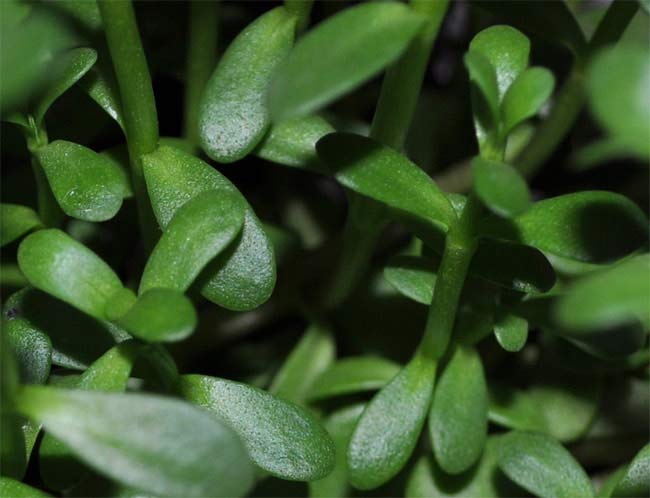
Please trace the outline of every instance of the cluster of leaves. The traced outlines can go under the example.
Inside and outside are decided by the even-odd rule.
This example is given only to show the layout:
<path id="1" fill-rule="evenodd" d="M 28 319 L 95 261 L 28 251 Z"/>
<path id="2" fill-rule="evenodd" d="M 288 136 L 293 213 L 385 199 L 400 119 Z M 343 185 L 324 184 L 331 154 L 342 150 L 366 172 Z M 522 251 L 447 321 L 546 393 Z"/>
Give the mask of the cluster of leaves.
<path id="1" fill-rule="evenodd" d="M 462 83 L 451 85 L 471 107 L 477 149 L 459 137 L 472 180 L 462 193 L 447 192 L 414 157 L 431 145 L 427 134 L 417 148 L 418 112 L 439 112 L 420 95 L 430 55 L 450 7 L 446 0 L 316 4 L 325 19 L 310 26 L 311 1 L 291 0 L 266 10 L 236 34 L 216 63 L 217 4 L 198 1 L 171 7 L 189 11 L 184 138 L 160 136 L 166 106 L 156 106 L 149 67 L 131 1 L 68 0 L 46 3 L 7 0 L 1 4 L 0 105 L 4 130 L 20 131 L 26 145 L 18 161 L 32 161 L 27 192 L 8 193 L 19 202 L 1 204 L 2 287 L 13 292 L 4 300 L 2 330 L 0 496 L 184 496 L 305 495 L 295 482 L 308 482 L 310 496 L 347 496 L 358 491 L 411 496 L 596 496 L 645 496 L 650 492 L 649 397 L 650 263 L 647 216 L 636 201 L 617 191 L 552 186 L 539 197 L 527 178 L 561 158 L 558 149 L 586 104 L 605 136 L 567 155 L 572 168 L 587 169 L 622 157 L 646 167 L 650 157 L 650 59 L 647 48 L 624 39 L 636 18 L 648 37 L 648 15 L 634 2 L 613 2 L 597 20 L 578 19 L 564 2 L 483 2 L 450 8 L 471 9 L 485 29 L 472 29 L 463 48 Z M 348 210 L 342 237 L 327 237 L 321 200 L 310 183 L 347 195 Z M 92 103 L 100 110 L 96 135 L 83 141 L 61 114 Z M 256 204 L 225 164 L 271 170 Z M 551 69 L 529 65 L 544 39 L 572 69 L 558 85 Z M 366 126 L 362 109 L 376 77 L 385 72 L 372 125 Z M 149 31 L 173 38 L 163 22 Z M 376 247 L 382 248 L 379 266 L 370 263 Z M 289 352 L 294 330 L 304 331 Z M 245 4 L 230 7 L 250 14 Z M 647 201 L 647 188 L 635 200 Z"/>

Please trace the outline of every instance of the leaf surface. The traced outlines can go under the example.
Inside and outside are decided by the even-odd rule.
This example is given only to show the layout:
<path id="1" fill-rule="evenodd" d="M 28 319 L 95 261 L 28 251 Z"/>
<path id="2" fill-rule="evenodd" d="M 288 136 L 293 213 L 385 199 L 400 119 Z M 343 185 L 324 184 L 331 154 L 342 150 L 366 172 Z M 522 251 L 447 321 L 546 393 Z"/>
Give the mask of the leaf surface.
<path id="1" fill-rule="evenodd" d="M 537 114 L 542 106 L 548 99 L 552 93 L 554 85 L 554 78 L 552 73 L 545 68 L 535 67 L 531 67 L 522 72 L 513 82 L 504 96 L 502 107 L 503 128 L 502 132 L 505 136 L 519 124 Z"/>
<path id="2" fill-rule="evenodd" d="M 486 206 L 497 215 L 507 218 L 511 218 L 525 212 L 531 204 L 531 197 L 526 182 L 515 168 L 505 163 L 478 157 L 472 160 L 472 170 L 474 178 L 474 188 L 477 195 Z"/>
<path id="3" fill-rule="evenodd" d="M 6 245 L 16 240 L 28 232 L 40 227 L 42 223 L 37 213 L 32 209 L 26 206 L 4 203 L 0 205 L 0 246 Z"/>
<path id="4" fill-rule="evenodd" d="M 525 319 L 510 313 L 498 313 L 495 323 L 494 332 L 497 340 L 503 349 L 509 352 L 519 352 L 524 346 L 528 336 L 528 323 Z"/>

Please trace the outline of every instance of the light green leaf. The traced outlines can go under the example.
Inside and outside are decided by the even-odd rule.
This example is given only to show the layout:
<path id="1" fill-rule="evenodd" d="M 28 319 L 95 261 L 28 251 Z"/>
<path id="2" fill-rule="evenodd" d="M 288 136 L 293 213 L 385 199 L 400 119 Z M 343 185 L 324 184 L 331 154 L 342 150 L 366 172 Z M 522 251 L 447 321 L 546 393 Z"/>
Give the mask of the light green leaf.
<path id="1" fill-rule="evenodd" d="M 288 53 L 292 46 L 295 28 L 295 18 L 284 7 L 278 7 L 261 16 L 241 32 L 227 49 L 207 84 L 200 104 L 199 117 L 199 130 L 202 148 L 214 160 L 225 163 L 233 162 L 245 156 L 260 142 L 268 128 L 270 121 L 266 101 L 268 86 L 275 69 Z"/>
<path id="2" fill-rule="evenodd" d="M 484 372 L 480 357 L 473 348 L 458 347 L 442 374 L 438 385 L 435 389 L 429 423 L 430 434 L 437 463 L 449 474 L 458 474 L 470 468 L 481 456 L 487 436 L 488 393 Z"/>
<path id="3" fill-rule="evenodd" d="M 18 408 L 23 414 L 43 423 L 44 428 L 62 441 L 85 463 L 114 480 L 152 494 L 198 497 L 210 496 L 221 497 L 243 496 L 252 485 L 253 471 L 244 448 L 234 432 L 216 418 L 184 402 L 152 395 L 90 392 L 43 387 L 27 386 L 20 393 Z"/>
<path id="4" fill-rule="evenodd" d="M 42 226 L 42 223 L 37 213 L 32 209 L 26 206 L 11 204 L 3 204 L 0 204 L 0 247 L 8 244 L 16 240 L 28 232 L 33 230 Z"/>
<path id="5" fill-rule="evenodd" d="M 542 409 L 536 398 L 528 391 L 519 390 L 493 382 L 489 384 L 489 404 L 488 417 L 490 421 L 501 426 L 519 430 L 525 430 L 543 432 L 547 432 L 547 422 Z"/>
<path id="6" fill-rule="evenodd" d="M 524 346 L 528 336 L 528 323 L 524 318 L 508 313 L 502 312 L 497 314 L 494 330 L 496 338 L 500 345 L 508 352 L 519 352 Z"/>
<path id="7" fill-rule="evenodd" d="M 38 330 L 29 327 L 25 327 L 21 320 L 13 320 L 3 321 L 2 326 L 6 341 L 4 344 L 9 347 L 12 351 L 17 364 L 21 383 L 28 384 L 44 384 L 47 380 L 49 376 L 51 364 L 52 345 L 50 340 L 45 334 Z"/>
<path id="8" fill-rule="evenodd" d="M 163 288 L 177 290 L 181 292 L 186 291 L 205 266 L 228 246 L 240 232 L 244 219 L 246 206 L 241 197 L 234 192 L 207 191 L 201 193 L 183 205 L 174 215 L 153 251 L 144 269 L 139 289 L 140 294 L 154 288 Z"/>
<path id="9" fill-rule="evenodd" d="M 333 170 L 338 181 L 351 190 L 388 206 L 407 216 L 414 217 L 418 220 L 448 227 L 457 221 L 456 215 L 451 205 L 444 194 L 427 174 L 400 153 L 369 138 L 347 133 L 335 133 L 322 138 L 317 145 L 318 156 Z"/>
<path id="10" fill-rule="evenodd" d="M 646 496 L 650 493 L 650 444 L 646 444 L 639 452 L 628 466 L 623 476 L 614 489 L 612 496 L 618 498 L 628 498 Z"/>
<path id="11" fill-rule="evenodd" d="M 7 477 L 0 477 L 0 498 L 47 498 L 49 495 L 37 489 L 14 479 Z"/>
<path id="12" fill-rule="evenodd" d="M 384 270 L 384 277 L 394 288 L 407 297 L 419 303 L 427 305 L 431 304 L 436 280 L 436 273 L 439 262 L 429 260 L 415 256 L 396 256 L 390 260 L 388 265 Z"/>
<path id="13" fill-rule="evenodd" d="M 334 360 L 336 352 L 334 339 L 330 330 L 322 324 L 312 324 L 305 332 L 276 375 L 269 389 L 272 394 L 300 405 L 305 404 L 314 382 L 330 365 Z"/>
<path id="14" fill-rule="evenodd" d="M 536 115 L 542 106 L 548 99 L 552 93 L 555 81 L 552 73 L 548 69 L 537 67 L 531 67 L 522 72 L 513 82 L 504 96 L 501 110 L 502 114 L 503 126 L 502 133 L 505 137 L 516 126 L 526 120 Z"/>
<path id="15" fill-rule="evenodd" d="M 504 473 L 516 483 L 540 498 L 557 498 L 594 497 L 594 492 L 588 476 L 579 464 L 567 450 L 550 436 L 537 433 L 516 431 L 503 436 L 498 443 L 498 456 L 499 466 Z"/>
<path id="16" fill-rule="evenodd" d="M 319 116 L 307 116 L 281 122 L 273 125 L 266 136 L 255 151 L 256 155 L 266 160 L 287 166 L 318 171 L 323 169 L 319 163 L 316 151 L 316 144 L 321 138 L 335 130 L 329 123 Z"/>
<path id="17" fill-rule="evenodd" d="M 341 359 L 326 370 L 317 378 L 310 390 L 309 395 L 309 400 L 318 400 L 348 394 L 381 389 L 399 373 L 401 367 L 394 362 L 375 356 L 360 356 Z"/>
<path id="18" fill-rule="evenodd" d="M 347 456 L 350 484 L 359 489 L 373 489 L 388 481 L 401 470 L 409 458 L 419 438 L 431 401 L 435 375 L 436 363 L 416 355 L 393 380 L 374 396 L 364 411 L 350 441 Z"/>
<path id="19" fill-rule="evenodd" d="M 51 295 L 100 320 L 104 319 L 104 310 L 107 300 L 123 287 L 120 280 L 110 267 L 93 252 L 58 229 L 48 229 L 36 232 L 25 238 L 19 246 L 18 255 L 18 262 L 21 270 L 31 285 Z"/>
<path id="20" fill-rule="evenodd" d="M 272 246 L 253 210 L 248 205 L 241 234 L 236 242 L 223 256 L 212 262 L 200 277 L 203 295 L 209 300 L 229 309 L 240 311 L 252 309 L 260 305 L 269 298 L 274 288 L 276 276 L 275 261 Z M 209 190 L 216 190 L 226 196 L 230 193 L 239 193 L 232 183 L 203 161 L 178 149 L 167 146 L 161 146 L 153 153 L 143 157 L 145 177 L 154 212 L 159 224 L 165 230 L 174 213 L 186 202 L 200 193 Z"/>
<path id="21" fill-rule="evenodd" d="M 368 3 L 348 8 L 324 21 L 301 38 L 287 58 L 278 68 L 270 88 L 269 103 L 271 115 L 274 122 L 305 115 L 325 106 L 368 80 L 398 58 L 422 26 L 423 19 L 406 6 L 398 3 Z"/>
<path id="22" fill-rule="evenodd" d="M 505 163 L 477 157 L 472 160 L 472 170 L 474 178 L 474 190 L 483 203 L 497 215 L 507 218 L 511 218 L 520 214 L 527 210 L 531 203 L 531 197 L 526 182 L 515 168 Z"/>
<path id="23" fill-rule="evenodd" d="M 470 81 L 474 82 L 484 98 L 490 112 L 491 123 L 495 124 L 499 117 L 499 89 L 497 83 L 496 69 L 485 55 L 477 51 L 468 51 L 463 58 L 464 62 L 469 74 Z"/>
<path id="24" fill-rule="evenodd" d="M 128 177 L 123 169 L 109 158 L 78 144 L 61 140 L 57 140 L 44 147 L 37 149 L 36 154 L 45 173 L 55 198 L 65 213 L 75 218 L 94 222 L 105 221 L 115 216 L 121 207 L 123 198 L 130 196 L 130 186 Z"/>
<path id="25" fill-rule="evenodd" d="M 217 378 L 197 375 L 186 375 L 181 378 L 181 390 L 187 399 L 211 411 L 224 421 L 241 437 L 253 462 L 273 475 L 289 480 L 309 481 L 321 478 L 329 474 L 334 465 L 334 445 L 324 428 L 306 411 L 293 404 L 281 400 L 266 392 L 244 384 Z"/>

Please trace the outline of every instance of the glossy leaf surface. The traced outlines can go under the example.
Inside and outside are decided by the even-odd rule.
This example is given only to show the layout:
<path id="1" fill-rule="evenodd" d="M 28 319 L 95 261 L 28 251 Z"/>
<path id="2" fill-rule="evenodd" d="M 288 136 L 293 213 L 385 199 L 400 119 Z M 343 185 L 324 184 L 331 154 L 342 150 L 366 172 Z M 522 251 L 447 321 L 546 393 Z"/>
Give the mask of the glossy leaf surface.
<path id="1" fill-rule="evenodd" d="M 486 206 L 496 214 L 503 217 L 511 218 L 520 214 L 527 210 L 531 203 L 531 197 L 526 183 L 517 170 L 508 164 L 476 157 L 472 162 L 472 170 L 474 178 L 474 188 L 477 195 Z"/>
<path id="2" fill-rule="evenodd" d="M 28 232 L 41 226 L 41 220 L 35 211 L 29 207 L 15 204 L 6 204 L 4 203 L 0 205 L 0 246 L 6 245 L 16 240 Z"/>
<path id="3" fill-rule="evenodd" d="M 543 105 L 548 99 L 552 93 L 554 85 L 554 78 L 551 72 L 544 68 L 537 67 L 533 67 L 525 70 L 514 80 L 504 96 L 502 106 L 503 134 L 507 134 L 515 127 L 527 119 L 535 116 Z"/>
<path id="4" fill-rule="evenodd" d="M 616 486 L 612 494 L 613 497 L 620 498 L 627 497 L 644 496 L 650 493 L 650 445 L 645 445 L 628 466 L 623 476 Z"/>

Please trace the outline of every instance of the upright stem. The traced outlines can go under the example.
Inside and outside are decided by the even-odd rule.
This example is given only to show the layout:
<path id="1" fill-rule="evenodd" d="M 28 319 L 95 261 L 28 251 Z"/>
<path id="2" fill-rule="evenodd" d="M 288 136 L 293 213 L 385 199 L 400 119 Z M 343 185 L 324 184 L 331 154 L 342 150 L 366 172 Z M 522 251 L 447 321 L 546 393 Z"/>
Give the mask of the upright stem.
<path id="1" fill-rule="evenodd" d="M 108 46 L 118 83 L 122 105 L 134 187 L 141 228 L 146 250 L 152 249 L 159 234 L 148 197 L 142 166 L 142 156 L 152 152 L 157 148 L 159 136 L 157 113 L 151 79 L 140 37 L 131 0 L 100 0 L 99 5 Z"/>
<path id="2" fill-rule="evenodd" d="M 206 84 L 214 68 L 217 53 L 218 31 L 218 2 L 199 0 L 191 0 L 189 4 L 189 38 L 187 56 L 187 66 L 185 90 L 184 136 L 195 145 L 199 139 L 198 126 L 198 110 L 202 94 Z"/>

